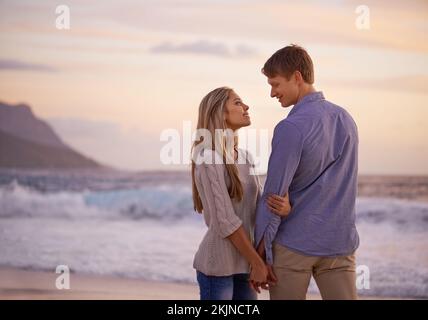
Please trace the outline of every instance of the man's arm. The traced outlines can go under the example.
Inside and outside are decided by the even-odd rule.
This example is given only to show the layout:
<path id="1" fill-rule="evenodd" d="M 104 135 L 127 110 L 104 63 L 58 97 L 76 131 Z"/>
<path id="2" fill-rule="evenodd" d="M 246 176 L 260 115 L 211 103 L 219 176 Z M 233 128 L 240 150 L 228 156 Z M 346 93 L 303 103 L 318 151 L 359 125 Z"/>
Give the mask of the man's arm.
<path id="1" fill-rule="evenodd" d="M 257 206 L 255 238 L 255 244 L 258 249 L 262 239 L 263 239 L 267 265 L 273 265 L 272 252 L 272 243 L 275 237 L 281 221 L 281 217 L 271 212 L 266 202 L 267 198 L 270 194 L 282 195 L 288 192 L 291 183 L 299 164 L 303 146 L 303 137 L 296 125 L 286 120 L 282 120 L 275 128 L 272 141 L 272 151 L 269 159 L 267 176 L 263 194 Z"/>

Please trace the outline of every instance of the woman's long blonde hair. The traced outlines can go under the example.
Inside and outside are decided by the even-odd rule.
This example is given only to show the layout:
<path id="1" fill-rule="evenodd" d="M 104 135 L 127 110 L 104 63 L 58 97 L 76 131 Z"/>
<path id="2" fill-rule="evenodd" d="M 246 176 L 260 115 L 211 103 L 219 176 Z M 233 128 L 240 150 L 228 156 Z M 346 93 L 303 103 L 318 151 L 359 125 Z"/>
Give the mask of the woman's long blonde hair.
<path id="1" fill-rule="evenodd" d="M 226 103 L 233 89 L 226 87 L 220 87 L 208 93 L 202 100 L 199 106 L 199 111 L 197 129 L 205 129 L 209 131 L 213 140 L 210 146 L 212 150 L 216 150 L 216 146 L 222 150 L 223 162 L 225 166 L 231 182 L 228 191 L 231 198 L 241 201 L 243 196 L 243 190 L 241 182 L 239 178 L 238 170 L 234 162 L 226 161 L 226 159 L 234 159 L 234 151 L 238 146 L 238 139 L 237 134 L 233 136 L 233 141 L 234 149 L 228 148 L 227 137 L 223 135 L 219 142 L 215 130 L 220 128 L 225 132 L 230 132 L 224 119 L 224 113 L 227 112 L 226 107 Z M 194 208 L 198 213 L 202 213 L 203 207 L 195 181 L 195 156 L 194 152 L 197 145 L 203 142 L 203 138 L 198 141 L 196 139 L 193 144 L 191 153 L 192 189 Z"/>

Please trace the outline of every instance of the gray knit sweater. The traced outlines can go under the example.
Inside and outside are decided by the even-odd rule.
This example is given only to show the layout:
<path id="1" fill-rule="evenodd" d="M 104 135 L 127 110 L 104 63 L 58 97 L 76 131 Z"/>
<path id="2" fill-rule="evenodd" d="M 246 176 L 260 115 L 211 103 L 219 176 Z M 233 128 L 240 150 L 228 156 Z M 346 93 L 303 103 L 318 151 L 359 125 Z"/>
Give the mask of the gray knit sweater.
<path id="1" fill-rule="evenodd" d="M 243 198 L 240 202 L 230 198 L 227 188 L 231 183 L 225 165 L 215 163 L 222 163 L 220 155 L 213 150 L 205 149 L 199 155 L 205 158 L 215 159 L 212 164 L 197 164 L 195 171 L 195 181 L 203 206 L 203 216 L 208 229 L 194 257 L 193 267 L 206 275 L 219 276 L 226 276 L 239 273 L 249 273 L 249 264 L 227 237 L 238 229 L 242 224 L 252 244 L 254 240 L 254 227 L 257 202 L 261 193 L 259 179 L 254 173 L 252 157 L 246 151 L 239 149 L 238 161 L 235 161 L 243 188 Z M 247 159 L 243 164 L 242 159 Z"/>

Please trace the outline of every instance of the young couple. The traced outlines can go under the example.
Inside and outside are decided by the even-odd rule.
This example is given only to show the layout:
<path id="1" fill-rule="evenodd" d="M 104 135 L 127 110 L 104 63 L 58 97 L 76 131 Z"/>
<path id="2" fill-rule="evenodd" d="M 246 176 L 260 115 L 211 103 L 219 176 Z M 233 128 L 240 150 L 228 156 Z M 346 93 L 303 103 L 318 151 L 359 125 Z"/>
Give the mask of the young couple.
<path id="1" fill-rule="evenodd" d="M 194 257 L 194 266 L 200 290 L 200 298 L 212 300 L 255 300 L 261 288 L 269 290 L 271 299 L 305 299 L 310 279 L 314 277 L 323 299 L 356 299 L 355 252 L 360 242 L 355 223 L 355 203 L 357 191 L 358 147 L 357 127 L 352 118 L 344 109 L 326 100 L 322 93 L 313 89 L 314 73 L 312 60 L 304 49 L 293 44 L 279 50 L 268 59 L 262 70 L 271 88 L 271 98 L 277 98 L 283 109 L 294 105 L 288 116 L 277 124 L 274 130 L 266 180 L 262 193 L 257 176 L 253 174 L 253 160 L 245 150 L 237 149 L 238 142 L 235 134 L 232 143 L 226 143 L 227 137 L 217 138 L 216 129 L 234 132 L 251 124 L 248 112 L 249 108 L 232 89 L 225 87 L 217 88 L 206 95 L 200 104 L 197 128 L 210 132 L 214 141 L 208 143 L 202 139 L 194 143 L 192 153 L 192 184 L 194 209 L 203 215 L 208 229 Z"/>

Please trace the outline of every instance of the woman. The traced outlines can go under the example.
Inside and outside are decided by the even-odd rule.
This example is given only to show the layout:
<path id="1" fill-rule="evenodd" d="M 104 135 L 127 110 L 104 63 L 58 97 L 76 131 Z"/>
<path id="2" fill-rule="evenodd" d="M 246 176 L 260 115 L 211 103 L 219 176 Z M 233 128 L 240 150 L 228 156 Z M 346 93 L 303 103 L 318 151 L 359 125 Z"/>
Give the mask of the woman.
<path id="1" fill-rule="evenodd" d="M 203 239 L 195 256 L 193 265 L 196 270 L 201 299 L 218 300 L 255 300 L 257 296 L 253 283 L 267 283 L 268 270 L 264 262 L 253 247 L 253 236 L 256 208 L 261 191 L 257 175 L 251 174 L 253 166 L 248 153 L 238 148 L 237 130 L 251 124 L 247 106 L 231 88 L 220 87 L 207 94 L 200 103 L 197 130 L 197 136 L 204 136 L 194 143 L 192 150 L 192 186 L 194 207 L 196 211 L 203 214 L 208 230 Z M 276 214 L 284 215 L 291 209 L 287 198 L 276 197 L 275 207 L 271 207 Z"/>

